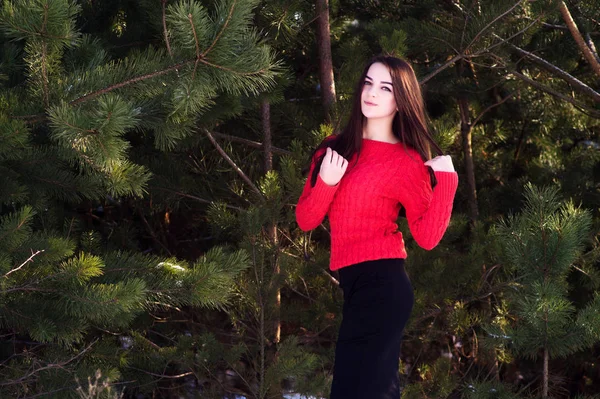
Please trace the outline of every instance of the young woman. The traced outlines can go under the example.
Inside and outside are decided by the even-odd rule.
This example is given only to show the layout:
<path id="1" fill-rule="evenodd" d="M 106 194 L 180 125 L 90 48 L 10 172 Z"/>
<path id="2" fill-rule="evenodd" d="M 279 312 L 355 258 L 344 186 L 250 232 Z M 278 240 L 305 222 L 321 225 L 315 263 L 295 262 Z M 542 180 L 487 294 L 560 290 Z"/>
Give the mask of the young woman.
<path id="1" fill-rule="evenodd" d="M 429 250 L 437 245 L 447 229 L 458 181 L 450 156 L 442 155 L 431 159 L 431 146 L 441 153 L 429 132 L 422 94 L 412 67 L 406 62 L 395 57 L 377 56 L 367 64 L 358 83 L 349 122 L 341 133 L 325 138 L 312 155 L 309 175 L 296 208 L 296 218 L 299 226 L 304 232 L 316 228 L 328 214 L 331 231 L 330 269 L 338 271 L 344 298 L 343 317 L 336 347 L 331 399 L 398 399 L 400 395 L 398 368 L 402 333 L 411 312 L 414 300 L 412 287 L 404 268 L 404 260 L 407 256 L 402 235 L 396 223 L 400 210 L 404 210 L 411 233 L 418 245 Z"/>

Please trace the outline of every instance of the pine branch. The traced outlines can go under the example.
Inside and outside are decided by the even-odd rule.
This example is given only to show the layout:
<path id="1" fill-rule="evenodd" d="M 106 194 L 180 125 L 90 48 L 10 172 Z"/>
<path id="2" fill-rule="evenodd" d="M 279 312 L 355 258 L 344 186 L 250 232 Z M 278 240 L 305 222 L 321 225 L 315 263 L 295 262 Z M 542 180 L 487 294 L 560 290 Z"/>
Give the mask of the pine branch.
<path id="1" fill-rule="evenodd" d="M 462 59 L 469 59 L 480 56 L 489 52 L 494 48 L 504 43 L 508 43 L 508 41 L 523 33 L 540 20 L 543 16 L 543 14 L 534 19 L 529 25 L 507 38 L 503 39 L 492 32 L 493 36 L 497 37 L 500 41 L 486 48 L 480 50 L 472 54 L 467 54 L 466 52 L 470 46 L 474 43 L 473 39 L 469 45 L 461 52 L 459 52 L 455 49 L 454 49 L 458 54 L 448 61 L 443 65 L 432 72 L 419 81 L 420 84 L 424 84 L 432 78 L 455 63 Z M 476 37 L 482 34 L 487 29 L 490 24 L 489 24 L 477 33 Z M 515 7 L 524 0 L 521 0 L 502 16 L 511 11 Z M 499 17 L 494 20 L 495 22 Z"/>
<path id="2" fill-rule="evenodd" d="M 192 80 L 194 80 L 197 68 L 198 62 L 200 60 L 201 56 L 199 47 L 199 43 L 195 27 L 193 21 L 191 12 L 188 16 L 188 17 L 192 31 L 194 38 L 195 42 L 196 54 L 196 59 L 193 72 L 192 75 Z"/>
<path id="3" fill-rule="evenodd" d="M 513 279 L 515 280 L 508 281 L 493 287 L 487 292 L 479 296 L 476 296 L 462 300 L 461 301 L 464 305 L 483 300 L 496 293 L 500 292 L 505 289 L 512 286 L 511 285 L 519 279 Z M 451 304 L 443 307 L 440 307 L 416 318 L 412 323 L 416 325 L 432 317 L 436 317 L 439 315 L 452 310 L 455 305 Z"/>
<path id="4" fill-rule="evenodd" d="M 581 111 L 595 118 L 600 118 L 600 111 L 595 110 L 589 108 L 573 99 L 573 98 L 567 96 L 538 82 L 533 80 L 518 72 L 512 70 L 511 74 L 520 79 L 543 91 L 544 91 L 573 105 Z"/>
<path id="5" fill-rule="evenodd" d="M 198 61 L 206 65 L 211 66 L 218 69 L 224 70 L 233 74 L 240 76 L 250 76 L 262 74 L 268 70 L 268 68 L 265 68 L 257 71 L 249 72 L 242 72 L 236 71 L 230 68 L 225 67 L 220 65 L 214 64 L 210 62 L 203 58 L 202 58 L 198 60 Z"/>
<path id="6" fill-rule="evenodd" d="M 122 87 L 135 83 L 163 75 L 170 72 L 175 71 L 186 65 L 196 62 L 196 59 L 189 59 L 170 66 L 164 69 L 157 71 L 132 78 L 115 84 L 100 90 L 89 93 L 69 102 L 70 105 L 76 105 L 85 102 L 101 95 Z M 199 59 L 198 61 L 206 65 L 232 73 L 239 76 L 248 76 L 259 75 L 269 70 L 268 67 L 256 71 L 248 72 L 240 72 L 220 65 L 214 64 L 204 59 Z M 45 120 L 46 116 L 45 114 L 32 114 L 34 115 L 16 116 L 10 116 L 14 119 L 20 119 L 24 120 L 28 123 L 33 123 Z"/>
<path id="7" fill-rule="evenodd" d="M 493 33 L 492 35 L 496 37 L 501 40 L 499 42 L 492 45 L 485 49 L 479 51 L 473 56 L 477 56 L 486 52 L 489 52 L 494 48 L 502 44 L 507 43 L 512 39 L 528 30 L 531 27 L 537 23 L 546 15 L 542 14 L 541 14 L 536 18 L 528 25 L 524 28 L 512 35 L 505 39 L 503 39 L 497 35 Z"/>
<path id="8" fill-rule="evenodd" d="M 562 25 L 558 25 L 545 22 L 542 22 L 541 26 L 548 29 L 561 30 L 569 30 L 568 26 Z M 600 32 L 589 32 L 588 35 L 593 36 L 600 36 Z M 531 19 L 531 17 L 523 16 L 524 19 Z"/>
<path id="9" fill-rule="evenodd" d="M 41 61 L 42 75 L 43 90 L 44 98 L 44 102 L 47 109 L 49 106 L 49 99 L 48 76 L 47 67 L 46 63 L 47 59 L 47 45 L 46 41 L 42 39 L 42 57 Z M 47 24 L 48 12 L 48 3 L 44 3 L 44 19 L 42 25 L 42 32 L 45 32 Z"/>
<path id="10" fill-rule="evenodd" d="M 11 25 L 11 29 L 12 28 L 26 34 L 34 36 L 41 36 L 39 37 L 44 38 L 55 39 L 65 41 L 72 40 L 73 38 L 72 37 L 64 36 L 58 36 L 50 35 L 45 32 L 39 32 L 29 31 L 20 27 L 16 25 Z"/>
<path id="11" fill-rule="evenodd" d="M 229 23 L 231 19 L 237 0 L 235 0 L 232 4 L 230 8 L 228 16 L 225 22 L 224 23 L 222 28 L 216 36 L 214 41 L 213 42 L 205 52 L 200 56 L 197 58 L 204 58 L 212 49 L 216 44 L 225 30 Z"/>
<path id="12" fill-rule="evenodd" d="M 564 1 L 560 0 L 558 2 L 559 9 L 563 18 L 564 19 L 569 30 L 575 41 L 594 72 L 600 77 L 600 63 L 597 61 L 589 47 L 586 44 L 580 32 L 567 7 Z"/>
<path id="13" fill-rule="evenodd" d="M 166 74 L 167 73 L 174 71 L 195 61 L 192 59 L 177 63 L 166 68 L 162 70 L 157 71 L 143 75 L 132 78 L 105 88 L 82 96 L 70 102 L 71 105 L 76 105 L 84 102 L 106 93 L 125 86 L 142 81 Z"/>
<path id="14" fill-rule="evenodd" d="M 517 46 L 511 43 L 508 44 L 521 55 L 533 61 L 548 71 L 560 77 L 566 81 L 575 89 L 581 93 L 591 96 L 595 102 L 600 102 L 600 93 L 596 91 L 583 82 L 578 79 L 567 72 L 561 69 L 540 57 Z"/>

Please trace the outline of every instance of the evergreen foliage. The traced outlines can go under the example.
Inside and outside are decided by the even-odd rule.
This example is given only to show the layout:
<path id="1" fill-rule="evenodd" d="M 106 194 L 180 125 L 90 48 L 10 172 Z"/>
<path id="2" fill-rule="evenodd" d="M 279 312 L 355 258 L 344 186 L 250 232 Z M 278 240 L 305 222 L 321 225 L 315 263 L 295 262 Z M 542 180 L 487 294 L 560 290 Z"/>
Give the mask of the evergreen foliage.
<path id="1" fill-rule="evenodd" d="M 460 182 L 451 223 L 443 241 L 430 252 L 415 244 L 404 218 L 397 220 L 408 248 L 407 267 L 417 300 L 404 339 L 399 367 L 406 397 L 538 398 L 543 388 L 545 349 L 551 397 L 586 397 L 598 391 L 600 252 L 598 244 L 598 132 L 597 76 L 582 55 L 553 1 L 485 0 L 450 1 L 330 0 L 330 22 L 336 95 L 332 125 L 323 124 L 325 113 L 321 105 L 314 2 L 302 0 L 108 0 L 102 1 L 6 0 L 0 8 L 0 332 L 0 397 L 202 397 L 223 398 L 226 394 L 258 398 L 279 398 L 292 391 L 325 399 L 328 393 L 343 299 L 334 273 L 329 272 L 329 222 L 306 234 L 295 225 L 294 207 L 306 178 L 301 172 L 315 146 L 342 126 L 348 115 L 358 75 L 369 56 L 385 52 L 408 59 L 422 82 L 433 133 L 458 170 Z M 565 2 L 589 46 L 596 42 L 599 1 Z M 469 155 L 472 159 L 478 217 L 470 215 Z M 464 141 L 469 131 L 471 154 Z"/>

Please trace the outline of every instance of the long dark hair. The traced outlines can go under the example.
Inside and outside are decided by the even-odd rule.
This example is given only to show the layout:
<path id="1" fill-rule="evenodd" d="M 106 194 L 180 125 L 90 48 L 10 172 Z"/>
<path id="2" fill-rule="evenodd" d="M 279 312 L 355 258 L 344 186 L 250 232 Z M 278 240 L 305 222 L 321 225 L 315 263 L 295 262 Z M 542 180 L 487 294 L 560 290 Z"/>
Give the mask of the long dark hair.
<path id="1" fill-rule="evenodd" d="M 392 132 L 404 145 L 416 150 L 424 161 L 431 159 L 431 152 L 432 146 L 441 156 L 443 152 L 435 142 L 429 131 L 428 122 L 420 86 L 413 69 L 409 63 L 402 59 L 390 56 L 380 55 L 370 59 L 364 69 L 356 87 L 349 121 L 340 133 L 320 144 L 311 155 L 311 161 L 316 153 L 329 146 L 349 161 L 356 152 L 360 155 L 365 118 L 361 109 L 361 96 L 366 75 L 371 65 L 378 62 L 387 66 L 391 76 L 394 95 L 398 109 L 392 121 Z M 325 153 L 316 160 L 316 165 L 311 176 L 311 185 L 314 187 Z M 432 179 L 436 179 L 431 170 Z M 434 180 L 431 185 L 436 185 Z"/>

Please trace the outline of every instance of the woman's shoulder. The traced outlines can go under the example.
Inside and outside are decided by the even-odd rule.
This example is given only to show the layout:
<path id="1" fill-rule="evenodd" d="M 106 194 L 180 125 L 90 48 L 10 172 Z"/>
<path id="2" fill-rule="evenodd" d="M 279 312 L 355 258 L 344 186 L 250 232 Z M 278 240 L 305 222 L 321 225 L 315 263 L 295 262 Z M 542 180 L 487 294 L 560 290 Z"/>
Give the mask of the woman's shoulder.
<path id="1" fill-rule="evenodd" d="M 424 161 L 419 152 L 409 145 L 405 145 L 400 143 L 395 153 L 395 158 L 399 166 L 411 167 L 411 168 L 423 166 L 425 161 Z"/>

